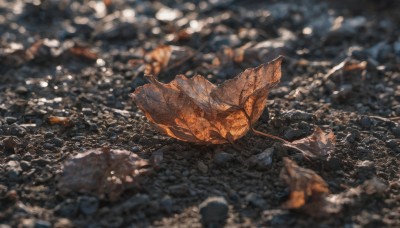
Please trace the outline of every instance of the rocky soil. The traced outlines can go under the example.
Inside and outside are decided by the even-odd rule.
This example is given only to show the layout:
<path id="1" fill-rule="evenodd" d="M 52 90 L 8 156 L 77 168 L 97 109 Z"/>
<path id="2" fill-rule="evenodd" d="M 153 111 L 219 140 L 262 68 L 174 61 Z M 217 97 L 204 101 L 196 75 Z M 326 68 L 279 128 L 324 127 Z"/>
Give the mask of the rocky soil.
<path id="1" fill-rule="evenodd" d="M 0 227 L 177 227 L 286 227 L 290 226 L 303 227 L 317 226 L 330 227 L 400 227 L 400 29 L 399 4 L 394 1 L 351 0 L 345 1 L 255 1 L 251 0 L 169 1 L 113 0 L 110 5 L 104 5 L 109 1 L 35 0 L 0 1 Z M 167 83 L 179 73 L 190 77 L 200 73 L 214 83 L 221 83 L 248 68 L 267 62 L 280 55 L 284 55 L 282 82 L 271 91 L 266 109 L 257 124 L 256 129 L 290 140 L 302 138 L 312 133 L 315 126 L 333 130 L 337 140 L 335 152 L 325 159 L 309 159 L 295 151 L 286 149 L 278 142 L 249 133 L 233 145 L 198 145 L 177 141 L 155 131 L 129 97 L 135 88 L 146 83 L 141 62 L 145 54 L 163 43 L 190 50 L 191 56 L 161 72 L 157 78 Z M 73 156 L 95 148 L 125 150 L 150 164 L 147 171 L 137 173 L 134 183 L 113 197 L 108 193 L 69 191 L 59 184 L 65 162 Z M 344 206 L 336 213 L 321 217 L 299 210 L 287 210 L 281 206 L 289 197 L 289 188 L 279 177 L 283 164 L 282 157 L 289 157 L 302 167 L 313 170 L 326 181 L 332 194 L 345 197 Z M 236 59 L 232 53 L 244 52 L 243 59 Z M 92 166 L 80 167 L 82 174 Z"/>

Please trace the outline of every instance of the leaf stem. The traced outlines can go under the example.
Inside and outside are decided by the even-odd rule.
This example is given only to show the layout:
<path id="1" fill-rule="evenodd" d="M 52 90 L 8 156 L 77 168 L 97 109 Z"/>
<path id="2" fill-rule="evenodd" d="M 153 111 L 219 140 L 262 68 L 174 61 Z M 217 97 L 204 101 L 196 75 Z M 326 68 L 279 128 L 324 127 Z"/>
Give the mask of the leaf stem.
<path id="1" fill-rule="evenodd" d="M 251 128 L 251 129 L 255 134 L 263 136 L 277 140 L 278 140 L 287 144 L 291 144 L 292 143 L 284 139 L 277 136 L 276 136 L 262 132 L 259 131 L 254 129 L 255 128 Z"/>

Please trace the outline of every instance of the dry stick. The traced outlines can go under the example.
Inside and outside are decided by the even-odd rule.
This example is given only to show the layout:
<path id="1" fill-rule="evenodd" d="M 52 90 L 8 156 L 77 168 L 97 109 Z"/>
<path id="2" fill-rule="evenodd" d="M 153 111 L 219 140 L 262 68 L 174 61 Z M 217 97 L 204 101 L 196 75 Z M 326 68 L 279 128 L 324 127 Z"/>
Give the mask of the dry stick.
<path id="1" fill-rule="evenodd" d="M 277 140 L 278 140 L 287 144 L 291 144 L 292 143 L 288 141 L 279 137 L 269 134 L 262 132 L 259 131 L 254 129 L 255 128 L 251 128 L 251 129 L 255 134 L 263 136 Z"/>

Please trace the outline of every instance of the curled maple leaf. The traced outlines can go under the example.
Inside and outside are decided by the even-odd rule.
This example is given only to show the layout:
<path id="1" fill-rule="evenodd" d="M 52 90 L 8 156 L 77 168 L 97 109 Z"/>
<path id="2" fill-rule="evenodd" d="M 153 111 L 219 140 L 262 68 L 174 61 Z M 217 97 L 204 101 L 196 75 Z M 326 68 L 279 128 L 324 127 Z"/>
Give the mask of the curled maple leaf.
<path id="1" fill-rule="evenodd" d="M 218 144 L 231 142 L 243 136 L 251 129 L 253 124 L 259 119 L 265 107 L 270 88 L 274 87 L 280 80 L 281 76 L 281 64 L 283 57 L 281 56 L 272 61 L 254 68 L 247 69 L 232 79 L 225 82 L 218 86 L 213 84 L 203 77 L 199 75 L 192 78 L 187 78 L 182 75 L 178 75 L 174 80 L 167 84 L 162 83 L 150 76 L 151 83 L 138 88 L 131 95 L 140 110 L 141 109 L 150 122 L 160 131 L 170 136 L 180 140 L 201 143 L 207 143 Z"/>
<path id="2" fill-rule="evenodd" d="M 288 158 L 283 158 L 284 164 L 280 176 L 285 183 L 289 185 L 290 191 L 290 197 L 288 201 L 284 203 L 283 207 L 285 208 L 294 209 L 302 207 L 309 204 L 317 205 L 324 201 L 329 192 L 328 186 L 324 180 L 318 175 L 314 171 L 300 167 L 293 161 Z"/>

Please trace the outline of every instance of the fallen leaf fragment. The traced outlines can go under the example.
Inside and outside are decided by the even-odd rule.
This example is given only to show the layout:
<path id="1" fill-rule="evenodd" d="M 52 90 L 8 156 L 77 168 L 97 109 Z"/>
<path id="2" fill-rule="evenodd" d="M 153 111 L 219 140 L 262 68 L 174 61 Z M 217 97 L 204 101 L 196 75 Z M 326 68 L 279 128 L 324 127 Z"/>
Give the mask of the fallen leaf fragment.
<path id="1" fill-rule="evenodd" d="M 149 171 L 144 168 L 148 165 L 147 161 L 142 159 L 135 154 L 125 150 L 99 149 L 93 149 L 77 155 L 71 158 L 64 163 L 62 174 L 59 180 L 58 187 L 61 193 L 65 194 L 69 192 L 79 192 L 95 194 L 101 196 L 101 197 L 106 196 L 112 201 L 118 199 L 119 195 L 127 189 L 137 185 L 138 177 L 147 171 Z"/>
<path id="2" fill-rule="evenodd" d="M 231 142 L 245 135 L 259 118 L 264 110 L 269 90 L 279 82 L 281 77 L 281 64 L 283 57 L 281 56 L 270 62 L 257 67 L 248 69 L 238 75 L 233 79 L 229 80 L 218 86 L 213 84 L 203 77 L 199 75 L 192 78 L 187 78 L 183 75 L 179 75 L 171 82 L 167 84 L 160 83 L 154 77 L 150 77 L 151 83 L 137 88 L 131 96 L 138 107 L 144 113 L 147 118 L 157 129 L 171 137 L 190 142 L 218 144 Z"/>
<path id="3" fill-rule="evenodd" d="M 78 57 L 81 57 L 86 59 L 93 60 L 97 59 L 97 54 L 92 51 L 88 48 L 80 45 L 75 44 L 75 46 L 70 48 L 69 51 L 74 55 Z"/>
<path id="4" fill-rule="evenodd" d="M 311 157 L 321 157 L 326 156 L 334 152 L 336 142 L 336 138 L 333 132 L 326 134 L 318 127 L 316 127 L 312 135 L 292 142 L 287 142 L 282 145 L 297 150 L 301 152 L 306 156 Z"/>
<path id="5" fill-rule="evenodd" d="M 281 171 L 280 178 L 289 186 L 290 190 L 290 197 L 288 201 L 283 204 L 283 207 L 289 209 L 297 209 L 302 207 L 308 204 L 317 204 L 323 201 L 329 193 L 328 185 L 326 183 L 320 176 L 313 171 L 308 169 L 299 167 L 296 163 L 288 158 L 283 158 L 284 166 Z"/>
<path id="6" fill-rule="evenodd" d="M 187 60 L 193 56 L 194 52 L 193 50 L 185 47 L 174 46 L 170 45 L 162 45 L 157 47 L 153 50 L 149 52 L 144 55 L 145 69 L 145 75 L 152 75 L 156 76 L 163 71 L 166 71 L 175 67 Z"/>
<path id="7" fill-rule="evenodd" d="M 54 125 L 54 124 L 61 125 L 66 127 L 71 126 L 74 124 L 72 118 L 68 117 L 53 116 L 49 116 L 48 119 L 50 123 Z"/>

